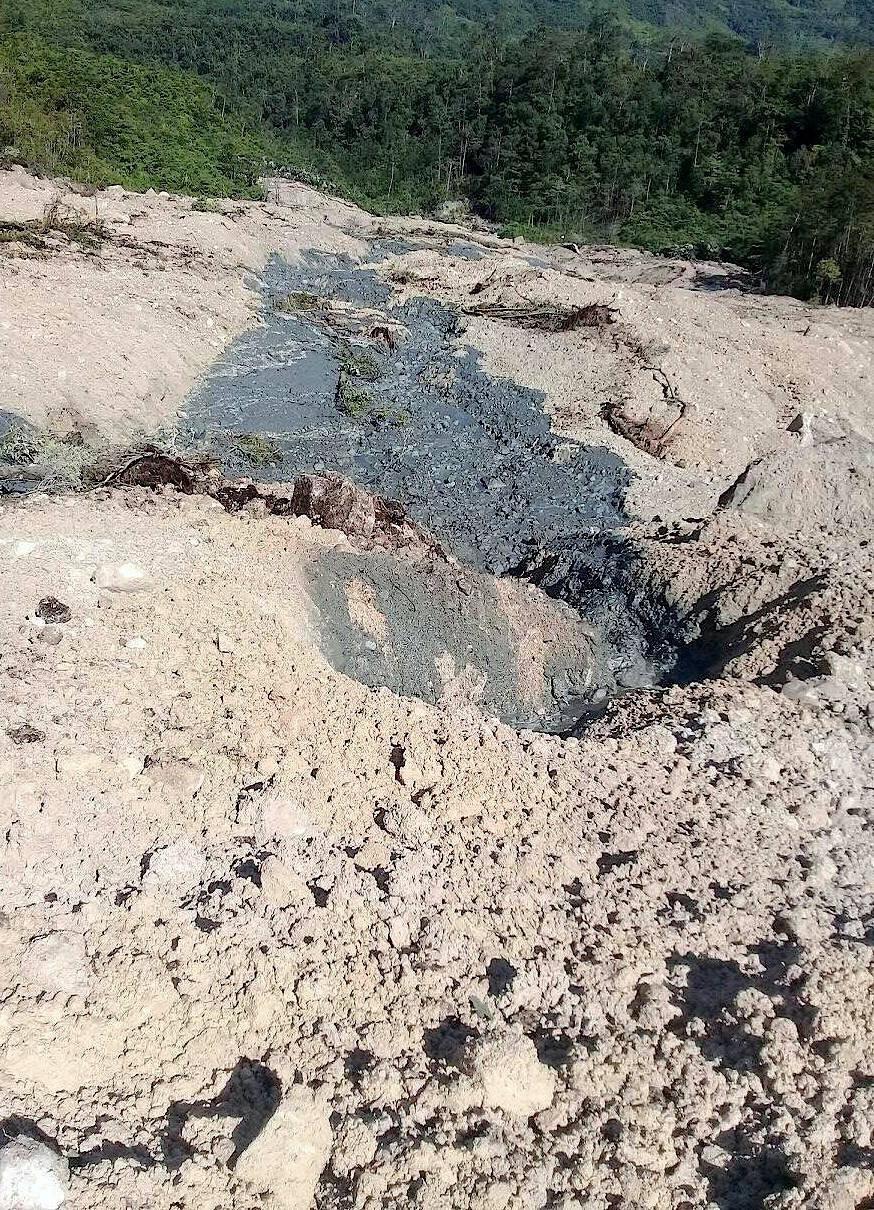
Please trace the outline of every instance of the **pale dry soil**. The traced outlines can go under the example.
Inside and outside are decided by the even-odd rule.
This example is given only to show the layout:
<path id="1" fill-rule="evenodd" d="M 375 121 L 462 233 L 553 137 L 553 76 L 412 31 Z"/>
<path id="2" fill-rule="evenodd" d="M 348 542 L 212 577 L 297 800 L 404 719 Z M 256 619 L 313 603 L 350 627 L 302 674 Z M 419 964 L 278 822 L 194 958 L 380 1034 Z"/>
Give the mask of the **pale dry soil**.
<path id="1" fill-rule="evenodd" d="M 453 664 L 433 705 L 337 673 L 327 657 L 319 584 L 344 552 L 393 581 L 437 575 L 433 554 L 389 549 L 252 506 L 232 516 L 209 497 L 135 488 L 6 499 L 0 514 L 4 610 L 0 619 L 0 910 L 0 1102 L 7 1144 L 0 1152 L 0 1208 L 296 1210 L 411 1206 L 486 1210 L 747 1207 L 860 1210 L 874 1203 L 874 919 L 871 483 L 871 317 L 700 287 L 698 269 L 618 252 L 520 249 L 478 234 L 483 260 L 443 255 L 457 230 L 411 220 L 381 225 L 422 243 L 380 269 L 398 287 L 462 307 L 490 292 L 566 302 L 613 301 L 620 318 L 606 329 L 547 334 L 471 315 L 467 332 L 491 369 L 544 389 L 557 431 L 609 444 L 635 470 L 627 523 L 602 567 L 606 582 L 655 627 L 672 627 L 693 670 L 676 685 L 624 694 L 572 739 L 516 730 L 488 716 L 466 690 L 478 671 Z M 324 246 L 358 255 L 376 220 L 291 185 L 289 199 L 201 215 L 184 199 L 101 194 L 110 222 L 150 248 L 143 266 L 119 240 L 90 255 L 61 243 L 53 256 L 2 253 L 5 407 L 36 423 L 86 423 L 113 440 L 172 420 L 195 376 L 254 313 L 242 266 L 256 271 L 270 251 Z M 542 666 L 544 637 L 515 588 L 502 596 L 508 628 L 519 635 L 519 682 Z M 394 634 L 364 578 L 346 593 L 350 621 L 376 645 Z M 4 216 L 34 217 L 50 184 L 3 173 Z"/>

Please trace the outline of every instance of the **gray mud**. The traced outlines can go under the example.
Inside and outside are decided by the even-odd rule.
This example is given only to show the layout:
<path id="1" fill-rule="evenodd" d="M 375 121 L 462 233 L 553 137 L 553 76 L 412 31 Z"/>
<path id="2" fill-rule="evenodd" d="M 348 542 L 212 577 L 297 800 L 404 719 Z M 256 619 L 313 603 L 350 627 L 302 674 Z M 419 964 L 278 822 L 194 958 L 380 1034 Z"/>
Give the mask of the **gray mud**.
<path id="1" fill-rule="evenodd" d="M 600 536 L 625 522 L 624 498 L 631 476 L 626 464 L 611 451 L 558 438 L 551 430 L 540 392 L 486 374 L 477 352 L 463 342 L 463 320 L 448 308 L 423 297 L 395 306 L 391 291 L 373 269 L 340 256 L 311 252 L 293 267 L 274 258 L 265 272 L 263 323 L 237 340 L 189 400 L 182 424 L 182 442 L 217 448 L 227 471 L 270 481 L 285 481 L 297 474 L 336 471 L 372 491 L 398 500 L 462 562 L 490 575 L 523 574 L 554 556 L 575 572 Z M 625 616 L 608 618 L 611 646 L 582 696 L 565 669 L 547 714 L 564 725 L 621 687 L 655 682 L 659 675 L 645 636 Z M 325 632 L 325 648 L 337 666 L 364 681 L 435 700 L 428 658 L 426 680 L 403 674 L 356 641 L 339 606 Z M 497 652 L 486 658 L 489 687 L 483 701 L 509 721 L 519 721 L 519 712 L 506 696 Z M 420 648 L 437 641 L 425 601 L 404 642 Z M 547 593 L 575 606 L 573 593 L 542 576 Z M 484 637 L 473 625 L 456 644 L 473 649 Z M 400 246 L 395 242 L 374 246 L 372 264 Z M 601 599 L 597 609 L 606 616 L 615 612 L 615 604 Z M 453 253 L 477 256 L 475 245 L 457 246 Z"/>
<path id="2" fill-rule="evenodd" d="M 502 592 L 500 580 L 448 564 L 418 567 L 414 576 L 404 562 L 390 556 L 341 548 L 327 552 L 312 564 L 308 579 L 324 653 L 335 668 L 367 685 L 391 687 L 394 691 L 431 701 L 468 702 L 514 726 L 553 731 L 564 731 L 585 707 L 601 660 L 596 639 L 575 610 L 547 598 L 531 586 L 510 585 L 511 592 Z M 526 651 L 522 636 L 538 634 L 536 655 Z M 366 596 L 367 606 L 362 619 L 360 595 Z"/>
<path id="3" fill-rule="evenodd" d="M 622 460 L 606 449 L 560 440 L 551 432 L 540 393 L 486 374 L 475 351 L 464 344 L 457 315 L 426 298 L 391 306 L 391 292 L 372 271 L 339 257 L 312 253 L 296 267 L 273 260 L 264 278 L 264 324 L 240 337 L 189 401 L 184 422 L 190 437 L 221 430 L 272 435 L 283 461 L 257 470 L 257 478 L 280 480 L 297 473 L 337 470 L 362 485 L 403 502 L 413 517 L 465 562 L 498 575 L 513 569 L 533 547 L 594 533 L 624 520 L 623 500 L 631 475 Z M 278 312 L 272 303 L 298 292 L 345 303 L 370 313 L 344 316 L 344 332 L 316 311 Z M 381 328 L 400 328 L 394 349 L 370 334 Z M 230 455 L 228 469 L 252 473 L 251 465 Z M 369 375 L 346 368 L 366 356 Z"/>

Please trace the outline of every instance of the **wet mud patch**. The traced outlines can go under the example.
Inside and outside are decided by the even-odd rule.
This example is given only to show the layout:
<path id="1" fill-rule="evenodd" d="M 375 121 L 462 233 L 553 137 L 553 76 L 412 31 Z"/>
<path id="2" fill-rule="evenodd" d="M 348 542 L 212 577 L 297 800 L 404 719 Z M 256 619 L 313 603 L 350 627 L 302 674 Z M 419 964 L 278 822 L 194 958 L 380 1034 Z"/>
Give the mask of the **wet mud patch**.
<path id="1" fill-rule="evenodd" d="M 463 342 L 463 318 L 432 300 L 418 297 L 394 306 L 391 291 L 373 267 L 357 266 L 344 257 L 312 253 L 292 267 L 274 259 L 265 272 L 263 323 L 236 341 L 188 402 L 182 425 L 182 441 L 215 447 L 229 473 L 249 473 L 263 480 L 286 480 L 298 474 L 336 471 L 370 490 L 403 502 L 413 519 L 431 531 L 453 553 L 472 566 L 501 575 L 520 562 L 530 547 L 621 524 L 630 471 L 613 452 L 558 438 L 551 432 L 541 393 L 485 374 L 477 353 Z M 234 436 L 261 434 L 275 446 L 276 462 L 254 467 L 235 447 Z M 385 252 L 375 247 L 374 261 Z"/>
<path id="2" fill-rule="evenodd" d="M 321 648 L 334 667 L 368 686 L 385 686 L 400 694 L 455 707 L 473 706 L 513 726 L 561 732 L 581 713 L 594 690 L 601 663 L 597 638 L 575 611 L 523 583 L 470 572 L 450 563 L 410 564 L 387 553 L 338 548 L 324 552 L 309 567 L 308 582 Z"/>
<path id="3" fill-rule="evenodd" d="M 468 575 L 463 589 L 449 581 L 357 566 L 352 556 L 321 573 L 313 591 L 319 596 L 325 652 L 341 670 L 366 683 L 433 700 L 477 699 L 482 709 L 519 725 L 565 729 L 616 689 L 615 659 L 568 595 L 518 585 L 519 573 L 544 546 L 560 549 L 622 524 L 630 470 L 614 452 L 559 438 L 551 430 L 540 392 L 485 374 L 478 353 L 464 342 L 464 317 L 424 296 L 399 304 L 375 267 L 387 255 L 407 249 L 396 240 L 373 245 L 370 264 L 359 265 L 342 256 L 311 252 L 293 266 L 274 258 L 264 273 L 262 323 L 236 341 L 186 404 L 180 443 L 217 457 L 228 474 L 246 474 L 265 483 L 337 473 L 368 491 L 399 502 L 412 520 L 469 569 L 493 577 L 487 582 Z M 367 634 L 361 623 L 369 608 L 384 616 L 386 635 Z M 652 683 L 641 664 L 631 681 Z M 349 583 L 364 585 L 350 604 Z"/>

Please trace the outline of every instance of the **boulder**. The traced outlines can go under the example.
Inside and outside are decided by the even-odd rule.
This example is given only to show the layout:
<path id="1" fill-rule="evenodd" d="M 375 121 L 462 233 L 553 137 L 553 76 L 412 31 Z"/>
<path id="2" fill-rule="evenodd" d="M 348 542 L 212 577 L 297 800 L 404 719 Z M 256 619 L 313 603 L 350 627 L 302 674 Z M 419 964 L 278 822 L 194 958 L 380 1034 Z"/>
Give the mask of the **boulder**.
<path id="1" fill-rule="evenodd" d="M 0 1210 L 58 1210 L 65 1203 L 69 1182 L 69 1167 L 65 1159 L 43 1143 L 27 1137 L 18 1137 L 0 1149 Z"/>
<path id="2" fill-rule="evenodd" d="M 555 1093 L 555 1073 L 540 1062 L 534 1043 L 525 1034 L 513 1032 L 487 1036 L 472 1043 L 465 1054 L 465 1068 L 481 1089 L 484 1104 L 495 1109 L 501 1109 L 513 1117 L 526 1118 L 550 1107 Z"/>

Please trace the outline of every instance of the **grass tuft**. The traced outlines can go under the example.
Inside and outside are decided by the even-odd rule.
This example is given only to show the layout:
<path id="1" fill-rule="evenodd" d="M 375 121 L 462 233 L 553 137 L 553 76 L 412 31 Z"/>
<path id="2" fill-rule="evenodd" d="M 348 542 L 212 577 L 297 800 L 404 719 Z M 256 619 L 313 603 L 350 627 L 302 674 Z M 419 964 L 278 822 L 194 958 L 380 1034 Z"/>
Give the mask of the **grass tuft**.
<path id="1" fill-rule="evenodd" d="M 254 467 L 262 467 L 278 465 L 282 463 L 283 457 L 282 449 L 276 439 L 259 433 L 250 434 L 228 434 L 228 440 L 231 450 L 245 462 Z"/>
<path id="2" fill-rule="evenodd" d="M 367 352 L 345 341 L 340 352 L 340 366 L 343 373 L 349 377 L 356 378 L 366 382 L 377 382 L 382 376 L 382 368 L 377 359 Z"/>
<path id="3" fill-rule="evenodd" d="M 321 305 L 321 301 L 316 295 L 303 291 L 295 291 L 284 295 L 273 297 L 272 304 L 274 311 L 282 313 L 293 313 L 313 311 L 318 310 Z"/>
<path id="4" fill-rule="evenodd" d="M 89 484 L 92 478 L 90 473 L 95 457 L 95 451 L 85 443 L 80 434 L 74 433 L 62 437 L 18 424 L 11 426 L 0 438 L 0 464 L 26 472 L 22 477 L 34 480 L 42 490 L 59 490 L 80 488 Z"/>
<path id="5" fill-rule="evenodd" d="M 346 376 L 341 373 L 335 395 L 335 402 L 340 411 L 351 419 L 369 423 L 376 427 L 405 427 L 410 421 L 409 413 L 405 408 L 393 407 L 374 397 L 371 393 L 352 384 Z"/>

